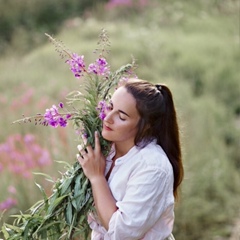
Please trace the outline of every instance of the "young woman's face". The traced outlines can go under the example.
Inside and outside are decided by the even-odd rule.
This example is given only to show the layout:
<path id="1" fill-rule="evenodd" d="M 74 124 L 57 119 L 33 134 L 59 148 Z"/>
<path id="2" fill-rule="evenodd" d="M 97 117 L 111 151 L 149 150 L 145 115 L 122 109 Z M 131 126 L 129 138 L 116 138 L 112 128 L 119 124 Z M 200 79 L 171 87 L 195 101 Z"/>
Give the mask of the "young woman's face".
<path id="1" fill-rule="evenodd" d="M 140 117 L 138 112 L 136 108 L 136 101 L 134 97 L 129 93 L 127 91 L 125 87 L 120 87 L 115 91 L 109 104 L 109 108 L 106 112 L 106 117 L 104 118 L 103 125 L 102 135 L 104 138 L 117 144 L 124 142 L 124 144 L 129 144 L 133 145 L 136 134 L 138 129 L 137 127 Z"/>

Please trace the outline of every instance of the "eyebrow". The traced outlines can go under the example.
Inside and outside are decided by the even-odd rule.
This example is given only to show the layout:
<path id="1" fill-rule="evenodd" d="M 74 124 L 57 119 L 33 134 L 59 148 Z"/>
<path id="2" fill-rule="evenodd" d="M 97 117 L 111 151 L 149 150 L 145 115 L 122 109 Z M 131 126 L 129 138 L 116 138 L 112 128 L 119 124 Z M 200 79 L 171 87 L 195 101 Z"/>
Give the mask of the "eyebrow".
<path id="1" fill-rule="evenodd" d="M 127 113 L 119 109 L 118 112 L 123 114 L 129 117 L 130 117 Z M 111 100 L 110 100 L 109 104 L 110 102 L 111 105 L 113 108 L 113 104 Z"/>
<path id="2" fill-rule="evenodd" d="M 117 110 L 121 113 L 124 114 L 129 117 L 130 117 L 127 113 L 121 110 Z"/>

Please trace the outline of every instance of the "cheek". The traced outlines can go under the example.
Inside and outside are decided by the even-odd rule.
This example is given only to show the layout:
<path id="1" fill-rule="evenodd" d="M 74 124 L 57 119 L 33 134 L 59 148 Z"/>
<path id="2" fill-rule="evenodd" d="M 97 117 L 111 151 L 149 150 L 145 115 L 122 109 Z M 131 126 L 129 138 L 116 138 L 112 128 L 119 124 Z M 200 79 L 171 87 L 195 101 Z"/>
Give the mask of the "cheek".
<path id="1" fill-rule="evenodd" d="M 137 127 L 136 124 L 131 124 L 131 125 L 129 124 L 125 124 L 127 125 L 123 125 L 120 129 L 119 127 L 119 134 L 121 134 L 121 133 L 126 136 L 131 136 L 136 135 L 137 131 Z"/>

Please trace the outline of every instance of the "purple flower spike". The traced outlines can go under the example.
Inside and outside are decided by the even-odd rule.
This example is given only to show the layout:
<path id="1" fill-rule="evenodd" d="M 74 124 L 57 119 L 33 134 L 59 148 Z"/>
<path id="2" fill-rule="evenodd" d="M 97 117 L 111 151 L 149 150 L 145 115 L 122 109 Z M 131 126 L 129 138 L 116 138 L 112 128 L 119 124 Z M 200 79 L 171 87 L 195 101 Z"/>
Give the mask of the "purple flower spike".
<path id="1" fill-rule="evenodd" d="M 66 127 L 67 125 L 67 120 L 61 117 L 59 119 L 59 125 L 62 127 Z"/>
<path id="2" fill-rule="evenodd" d="M 67 125 L 67 121 L 71 116 L 70 114 L 66 114 L 64 117 L 64 114 L 59 113 L 58 109 L 59 108 L 54 105 L 53 104 L 52 108 L 48 109 L 46 109 L 46 111 L 44 115 L 45 123 L 49 124 L 50 126 L 55 127 L 55 128 L 59 126 L 64 127 L 68 126 Z M 63 107 L 63 104 L 59 104 L 60 107 Z"/>
<path id="3" fill-rule="evenodd" d="M 65 107 L 64 106 L 64 105 L 61 101 L 59 104 L 60 109 L 61 108 Z"/>
<path id="4" fill-rule="evenodd" d="M 17 206 L 17 200 L 13 198 L 10 197 L 8 198 L 4 201 L 0 203 L 0 211 L 7 210 L 15 206 L 16 204 Z"/>
<path id="5" fill-rule="evenodd" d="M 106 116 L 105 110 L 107 109 L 107 105 L 105 101 L 100 101 L 98 104 L 97 110 L 99 111 L 99 117 L 101 120 L 105 120 L 104 119 Z"/>
<path id="6" fill-rule="evenodd" d="M 76 78 L 79 78 L 84 75 L 85 70 L 84 55 L 80 56 L 75 53 L 73 53 L 72 56 L 72 58 L 66 61 L 71 67 L 72 68 L 70 68 Z"/>
<path id="7" fill-rule="evenodd" d="M 105 120 L 104 119 L 106 116 L 107 115 L 103 112 L 101 112 L 99 113 L 99 117 L 101 120 Z"/>
<path id="8" fill-rule="evenodd" d="M 96 60 L 95 63 L 91 63 L 88 68 L 88 72 L 91 73 L 95 73 L 93 74 L 104 76 L 109 74 L 110 69 L 107 62 L 105 58 L 100 58 Z"/>
<path id="9" fill-rule="evenodd" d="M 71 118 L 71 114 L 67 114 L 66 116 L 66 120 L 67 119 Z"/>

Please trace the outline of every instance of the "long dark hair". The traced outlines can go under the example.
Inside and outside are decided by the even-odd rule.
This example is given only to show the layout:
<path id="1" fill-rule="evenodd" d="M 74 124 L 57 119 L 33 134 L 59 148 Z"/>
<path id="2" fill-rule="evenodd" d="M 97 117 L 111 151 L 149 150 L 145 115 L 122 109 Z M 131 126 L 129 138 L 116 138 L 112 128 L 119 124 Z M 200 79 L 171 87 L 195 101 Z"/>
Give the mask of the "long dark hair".
<path id="1" fill-rule="evenodd" d="M 171 92 L 166 85 L 155 85 L 144 80 L 136 79 L 130 79 L 122 85 L 127 89 L 127 90 L 136 100 L 136 106 L 138 111 L 140 115 L 140 120 L 138 124 L 138 129 L 139 129 L 135 138 L 135 144 L 140 147 L 144 147 L 145 146 L 154 139 L 157 139 L 157 143 L 162 147 L 168 157 L 173 169 L 174 175 L 174 184 L 173 189 L 174 197 L 177 198 L 178 192 L 178 188 L 183 179 L 184 170 L 183 169 L 179 136 L 179 130 L 178 126 L 176 113 Z"/>

